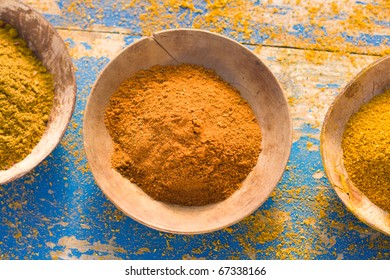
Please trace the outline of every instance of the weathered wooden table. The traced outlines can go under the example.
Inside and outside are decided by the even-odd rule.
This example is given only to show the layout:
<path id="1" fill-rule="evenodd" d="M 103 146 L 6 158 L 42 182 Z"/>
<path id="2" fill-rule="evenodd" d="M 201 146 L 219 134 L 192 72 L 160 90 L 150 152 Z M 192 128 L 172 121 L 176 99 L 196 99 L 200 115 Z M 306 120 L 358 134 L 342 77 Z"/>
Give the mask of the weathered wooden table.
<path id="1" fill-rule="evenodd" d="M 390 238 L 364 225 L 347 210 L 336 195 L 325 176 L 319 150 L 319 136 L 323 119 L 330 104 L 352 77 L 372 62 L 390 51 L 390 4 L 388 0 L 366 1 L 242 0 L 234 1 L 124 0 L 24 0 L 23 2 L 37 9 L 56 27 L 67 44 L 75 65 L 78 87 L 76 109 L 66 134 L 61 143 L 49 157 L 30 174 L 15 182 L 0 187 L 0 259 L 390 259 Z M 87 164 L 83 149 L 82 134 L 83 112 L 91 87 L 100 71 L 121 49 L 143 36 L 159 30 L 180 27 L 199 28 L 221 33 L 242 43 L 255 52 L 274 73 L 283 87 L 289 103 L 294 127 L 294 140 L 287 168 L 282 179 L 270 198 L 254 214 L 232 227 L 209 234 L 190 236 L 168 234 L 149 229 L 121 213 L 104 195 L 95 183 Z"/>

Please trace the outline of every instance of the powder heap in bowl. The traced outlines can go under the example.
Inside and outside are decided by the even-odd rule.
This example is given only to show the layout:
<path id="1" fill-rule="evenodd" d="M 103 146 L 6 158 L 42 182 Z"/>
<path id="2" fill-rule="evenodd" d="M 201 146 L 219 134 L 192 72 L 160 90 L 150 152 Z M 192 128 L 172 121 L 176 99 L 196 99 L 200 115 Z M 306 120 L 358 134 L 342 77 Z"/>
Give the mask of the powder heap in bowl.
<path id="1" fill-rule="evenodd" d="M 362 191 L 373 203 L 390 213 L 390 90 L 387 91 L 375 97 L 369 102 L 361 107 L 350 119 L 344 132 L 342 144 L 344 165 L 350 178 L 356 187 Z"/>
<path id="2" fill-rule="evenodd" d="M 114 152 L 112 156 L 112 166 L 121 174 L 137 185 L 153 198 L 163 202 L 187 206 L 199 206 L 224 200 L 239 188 L 257 162 L 261 148 L 261 131 L 249 104 L 240 96 L 239 92 L 222 79 L 213 71 L 200 66 L 185 64 L 175 66 L 155 66 L 148 70 L 139 71 L 121 84 L 111 97 L 105 113 L 105 123 L 114 144 Z"/>
<path id="3" fill-rule="evenodd" d="M 54 82 L 52 76 L 28 47 L 26 41 L 18 37 L 17 31 L 8 24 L 0 20 L 0 170 L 6 170 L 25 158 L 39 142 L 46 128 L 54 97 Z"/>

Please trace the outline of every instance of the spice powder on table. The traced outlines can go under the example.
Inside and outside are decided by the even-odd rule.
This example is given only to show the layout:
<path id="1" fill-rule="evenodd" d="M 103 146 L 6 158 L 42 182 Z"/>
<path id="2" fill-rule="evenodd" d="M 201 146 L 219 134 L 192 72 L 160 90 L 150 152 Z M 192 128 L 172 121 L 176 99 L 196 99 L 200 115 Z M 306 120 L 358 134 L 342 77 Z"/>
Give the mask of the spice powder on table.
<path id="1" fill-rule="evenodd" d="M 54 82 L 52 76 L 28 47 L 26 42 L 21 38 L 19 38 L 16 30 L 0 19 L 0 170 L 6 170 L 25 158 L 32 150 L 40 140 L 45 130 L 54 98 Z"/>
<path id="2" fill-rule="evenodd" d="M 360 190 L 376 205 L 390 213 L 390 89 L 375 97 L 370 101 L 364 105 L 350 118 L 343 135 L 342 145 L 344 165 L 350 178 L 356 187 Z"/>
<path id="3" fill-rule="evenodd" d="M 114 150 L 111 161 L 114 169 L 141 188 L 154 199 L 168 203 L 186 206 L 199 206 L 224 200 L 239 188 L 256 163 L 261 149 L 261 130 L 248 103 L 240 96 L 239 92 L 222 79 L 213 71 L 198 65 L 182 64 L 175 66 L 155 66 L 147 70 L 140 70 L 121 84 L 111 97 L 105 112 L 105 123 L 114 144 Z"/>

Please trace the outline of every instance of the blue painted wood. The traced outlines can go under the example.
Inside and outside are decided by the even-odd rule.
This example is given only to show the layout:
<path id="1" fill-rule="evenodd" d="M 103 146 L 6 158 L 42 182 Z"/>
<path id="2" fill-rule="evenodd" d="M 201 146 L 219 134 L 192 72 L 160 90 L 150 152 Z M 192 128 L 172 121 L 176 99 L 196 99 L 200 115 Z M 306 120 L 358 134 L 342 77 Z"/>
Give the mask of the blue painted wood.
<path id="1" fill-rule="evenodd" d="M 186 236 L 162 233 L 144 226 L 124 215 L 106 198 L 95 183 L 87 164 L 83 149 L 82 134 L 82 124 L 84 108 L 92 86 L 98 74 L 109 61 L 109 57 L 95 50 L 93 45 L 81 41 L 82 46 L 94 55 L 72 58 L 75 64 L 78 89 L 77 104 L 72 120 L 62 142 L 47 159 L 28 175 L 14 182 L 0 187 L 0 259 L 67 259 L 71 258 L 140 259 L 181 259 L 185 258 L 232 259 L 390 259 L 390 238 L 371 229 L 359 221 L 343 206 L 325 177 L 316 177 L 312 174 L 324 172 L 318 149 L 308 150 L 308 146 L 319 146 L 318 137 L 320 130 L 309 125 L 295 128 L 301 136 L 293 143 L 290 159 L 285 173 L 273 194 L 260 209 L 243 221 L 229 228 L 214 233 L 192 236 Z M 70 7 L 71 0 L 56 1 L 57 8 L 65 14 L 43 13 L 59 30 L 72 26 L 82 30 L 97 30 L 108 33 L 121 28 L 130 30 L 123 37 L 123 45 L 127 45 L 143 35 L 139 15 L 145 12 L 145 8 L 141 6 L 123 10 L 119 9 L 122 1 L 93 1 L 94 8 L 87 8 L 89 1 L 73 1 L 84 5 L 82 15 L 64 8 Z M 361 34 L 356 37 L 345 33 L 345 39 L 355 44 L 365 43 L 372 45 L 390 44 L 383 41 L 389 36 L 374 34 Z M 294 37 L 315 38 L 312 28 L 297 23 L 290 32 Z M 340 90 L 340 83 L 336 81 L 326 84 L 317 84 L 318 88 L 336 91 Z M 68 31 L 69 37 L 63 37 L 71 51 L 80 43 Z M 205 13 L 206 5 L 204 1 L 194 1 L 199 14 Z M 191 27 L 192 19 L 185 18 L 176 22 L 181 27 Z M 281 16 L 292 13 L 294 6 L 279 8 Z M 262 43 L 264 39 L 259 31 L 255 37 L 255 44 Z M 104 17 L 97 16 L 100 7 L 103 11 Z M 389 28 L 388 23 L 380 22 L 383 27 Z M 178 16 L 187 9 L 180 8 Z M 251 1 L 260 6 L 262 1 Z M 241 40 L 243 36 L 239 34 L 235 39 Z M 270 63 L 276 58 L 269 57 Z M 112 8 L 116 2 L 117 10 Z M 224 34 L 231 36 L 225 29 Z"/>

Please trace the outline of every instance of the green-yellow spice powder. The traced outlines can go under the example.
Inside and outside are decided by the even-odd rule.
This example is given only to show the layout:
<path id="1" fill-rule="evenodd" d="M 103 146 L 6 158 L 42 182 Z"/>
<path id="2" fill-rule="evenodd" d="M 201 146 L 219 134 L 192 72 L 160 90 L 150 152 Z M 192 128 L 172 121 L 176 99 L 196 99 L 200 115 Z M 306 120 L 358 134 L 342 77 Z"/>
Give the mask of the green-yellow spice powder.
<path id="1" fill-rule="evenodd" d="M 361 107 L 350 119 L 344 132 L 342 144 L 344 165 L 347 171 L 348 175 L 356 187 L 360 189 L 372 202 L 384 210 L 390 213 L 390 89 L 375 97 L 369 102 Z"/>
<path id="2" fill-rule="evenodd" d="M 8 24 L 0 20 L 0 170 L 5 170 L 22 160 L 29 154 L 39 141 L 44 133 L 52 105 L 54 96 L 54 84 L 52 76 L 38 59 L 36 58 L 23 39 L 18 37 L 17 31 Z"/>

